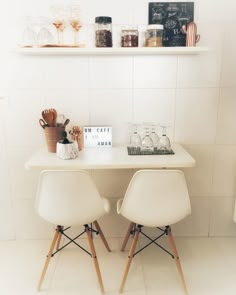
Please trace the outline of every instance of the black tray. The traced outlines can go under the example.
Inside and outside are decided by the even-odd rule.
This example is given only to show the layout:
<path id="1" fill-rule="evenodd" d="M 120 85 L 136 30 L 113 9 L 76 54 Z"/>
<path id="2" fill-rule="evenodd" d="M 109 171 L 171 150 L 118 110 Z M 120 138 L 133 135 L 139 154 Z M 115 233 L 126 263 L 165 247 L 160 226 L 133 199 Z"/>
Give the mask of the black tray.
<path id="1" fill-rule="evenodd" d="M 171 155 L 175 154 L 173 150 L 172 149 L 168 150 L 160 150 L 156 148 L 155 147 L 153 151 L 142 151 L 140 147 L 139 148 L 135 147 L 127 147 L 128 155 Z"/>

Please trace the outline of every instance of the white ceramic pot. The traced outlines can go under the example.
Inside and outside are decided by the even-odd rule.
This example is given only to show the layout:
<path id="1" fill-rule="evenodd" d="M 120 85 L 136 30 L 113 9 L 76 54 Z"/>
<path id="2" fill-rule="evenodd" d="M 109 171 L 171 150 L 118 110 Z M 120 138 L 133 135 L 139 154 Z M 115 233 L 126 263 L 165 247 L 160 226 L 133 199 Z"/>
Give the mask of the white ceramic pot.
<path id="1" fill-rule="evenodd" d="M 79 154 L 78 145 L 76 141 L 72 141 L 72 142 L 65 144 L 63 144 L 59 142 L 57 142 L 57 150 L 56 152 L 58 157 L 65 160 L 69 159 L 73 159 L 77 157 L 78 157 Z"/>

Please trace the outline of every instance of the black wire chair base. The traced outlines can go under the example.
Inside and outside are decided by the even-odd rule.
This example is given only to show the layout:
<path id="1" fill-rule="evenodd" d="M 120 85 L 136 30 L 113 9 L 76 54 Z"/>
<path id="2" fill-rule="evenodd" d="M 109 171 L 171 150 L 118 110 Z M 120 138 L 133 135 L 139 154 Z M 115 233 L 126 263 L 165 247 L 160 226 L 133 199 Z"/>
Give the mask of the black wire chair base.
<path id="1" fill-rule="evenodd" d="M 147 235 L 142 231 L 143 226 L 142 225 L 138 225 L 134 224 L 133 228 L 130 232 L 131 235 L 134 235 L 135 231 L 139 231 L 139 233 L 146 237 L 150 242 L 140 249 L 133 254 L 133 257 L 142 251 L 149 246 L 154 243 L 157 246 L 169 255 L 174 259 L 174 255 L 158 243 L 156 241 L 162 237 L 162 236 L 167 235 L 168 235 L 169 226 L 166 226 L 165 229 L 158 227 L 157 228 L 162 231 L 162 233 L 154 239 L 153 239 Z"/>
<path id="2" fill-rule="evenodd" d="M 64 229 L 62 228 L 64 227 L 60 226 L 61 225 L 57 226 L 57 230 L 59 231 L 62 236 L 66 237 L 66 238 L 70 241 L 65 244 L 52 253 L 51 257 L 52 257 L 60 251 L 66 247 L 70 244 L 73 243 L 86 253 L 92 257 L 92 254 L 83 247 L 76 242 L 75 240 L 82 236 L 84 234 L 85 234 L 87 229 L 91 232 L 91 236 L 94 232 L 96 235 L 100 233 L 96 230 L 92 228 L 92 223 L 90 227 L 88 224 L 85 224 L 84 227 L 84 232 L 83 230 L 80 234 L 73 238 L 69 237 L 65 232 L 66 231 L 72 227 L 68 227 Z"/>

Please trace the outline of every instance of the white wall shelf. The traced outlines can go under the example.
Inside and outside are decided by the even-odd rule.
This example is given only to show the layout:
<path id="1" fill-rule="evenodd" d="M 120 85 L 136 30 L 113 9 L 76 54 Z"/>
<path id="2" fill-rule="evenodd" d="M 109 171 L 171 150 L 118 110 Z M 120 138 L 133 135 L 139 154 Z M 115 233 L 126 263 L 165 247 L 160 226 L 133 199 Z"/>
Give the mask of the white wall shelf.
<path id="1" fill-rule="evenodd" d="M 20 54 L 31 55 L 85 55 L 89 56 L 91 55 L 95 56 L 118 55 L 197 55 L 204 52 L 208 51 L 208 47 L 160 47 L 156 48 L 152 47 L 124 48 L 90 48 L 56 47 L 43 47 L 39 48 L 16 48 L 16 52 Z"/>

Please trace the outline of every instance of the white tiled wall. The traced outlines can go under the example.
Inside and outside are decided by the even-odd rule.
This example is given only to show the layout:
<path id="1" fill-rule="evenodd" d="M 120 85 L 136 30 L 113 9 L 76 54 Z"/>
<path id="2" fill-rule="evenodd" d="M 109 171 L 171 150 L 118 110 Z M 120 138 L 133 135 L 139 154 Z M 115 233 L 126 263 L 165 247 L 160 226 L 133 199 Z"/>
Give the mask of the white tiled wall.
<path id="1" fill-rule="evenodd" d="M 16 55 L 12 50 L 19 42 L 22 31 L 22 17 L 28 15 L 38 16 L 49 15 L 49 8 L 51 4 L 59 2 L 69 3 L 69 0 L 44 0 L 38 1 L 20 0 L 11 0 L 1 4 L 0 17 L 0 158 L 0 223 L 5 226 L 0 228 L 0 239 L 45 238 L 50 236 L 51 226 L 42 221 L 34 212 L 34 196 L 39 172 L 25 171 L 24 163 L 34 149 L 45 144 L 44 134 L 38 123 L 43 108 L 54 107 L 71 119 L 71 124 L 112 124 L 115 143 L 125 143 L 128 139 L 127 127 L 129 122 L 153 121 L 170 125 L 168 132 L 171 140 L 182 143 L 198 162 L 195 168 L 184 169 L 188 183 L 192 205 L 192 215 L 174 227 L 176 235 L 211 236 L 236 235 L 236 224 L 232 223 L 233 206 L 236 193 L 236 81 L 236 57 L 235 53 L 236 39 L 235 31 L 236 23 L 234 14 L 236 7 L 236 1 L 232 0 L 225 1 L 195 0 L 195 17 L 201 37 L 200 45 L 209 47 L 209 52 L 194 56 L 137 56 L 111 57 L 45 56 L 37 57 Z M 148 0 L 113 1 L 109 0 L 80 0 L 83 28 L 80 35 L 82 41 L 93 47 L 93 27 L 94 17 L 98 15 L 109 15 L 113 16 L 114 44 L 118 47 L 121 24 L 138 24 L 141 34 L 141 40 L 148 20 Z M 115 214 L 115 201 L 123 195 L 134 170 L 111 171 L 93 171 L 92 175 L 101 193 L 111 199 L 113 204 L 113 212 L 102 219 L 103 230 L 110 236 L 123 236 L 127 222 Z"/>
<path id="2" fill-rule="evenodd" d="M 177 62 L 177 57 L 173 56 L 147 56 L 145 57 L 134 57 L 134 67 L 133 82 L 134 88 L 150 89 L 155 88 L 176 88 Z"/>
<path id="3" fill-rule="evenodd" d="M 185 149 L 194 157 L 196 161 L 196 165 L 194 169 L 184 169 L 188 183 L 189 191 L 192 196 L 202 196 L 206 197 L 212 194 L 213 190 L 213 174 L 214 152 L 214 145 L 185 145 Z"/>
<path id="4" fill-rule="evenodd" d="M 220 91 L 220 98 L 218 110 L 217 130 L 216 137 L 216 143 L 218 144 L 235 145 L 236 143 L 236 132 L 235 134 L 236 126 L 235 117 L 236 101 L 235 97 L 236 89 L 236 85 L 233 86 L 235 87 L 221 88 Z"/>
<path id="5" fill-rule="evenodd" d="M 175 134 L 175 141 L 184 143 L 193 144 L 214 144 L 216 131 L 217 112 L 218 106 L 219 96 L 219 92 L 217 88 L 190 88 L 186 89 L 176 89 L 176 107 Z"/>

